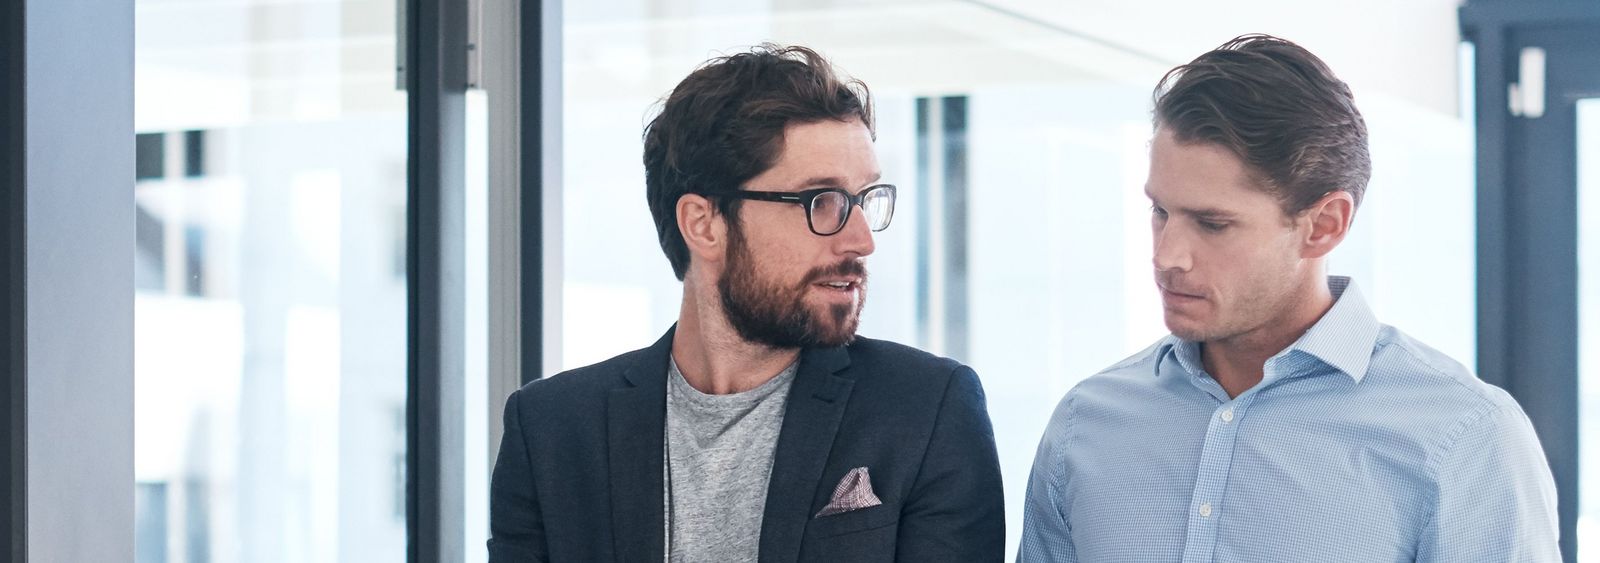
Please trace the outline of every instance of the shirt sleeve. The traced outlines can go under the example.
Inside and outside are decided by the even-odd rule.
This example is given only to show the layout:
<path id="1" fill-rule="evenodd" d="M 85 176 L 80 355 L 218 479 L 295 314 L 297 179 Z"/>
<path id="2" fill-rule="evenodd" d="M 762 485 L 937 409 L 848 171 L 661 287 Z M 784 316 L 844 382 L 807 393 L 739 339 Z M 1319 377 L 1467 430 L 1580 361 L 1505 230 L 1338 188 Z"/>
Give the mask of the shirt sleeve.
<path id="1" fill-rule="evenodd" d="M 1079 561 L 1066 515 L 1068 500 L 1063 483 L 1065 476 L 1065 458 L 1070 434 L 1072 397 L 1070 393 L 1057 408 L 1039 445 L 1027 485 L 1022 536 L 1017 559 L 1018 563 L 1075 563 Z"/>
<path id="2" fill-rule="evenodd" d="M 1503 397 L 1504 403 L 1470 422 L 1439 459 L 1436 475 L 1437 490 L 1433 516 L 1422 532 L 1416 561 L 1421 562 L 1486 561 L 1509 562 L 1559 562 L 1557 496 L 1550 468 L 1530 421 L 1510 397 Z"/>

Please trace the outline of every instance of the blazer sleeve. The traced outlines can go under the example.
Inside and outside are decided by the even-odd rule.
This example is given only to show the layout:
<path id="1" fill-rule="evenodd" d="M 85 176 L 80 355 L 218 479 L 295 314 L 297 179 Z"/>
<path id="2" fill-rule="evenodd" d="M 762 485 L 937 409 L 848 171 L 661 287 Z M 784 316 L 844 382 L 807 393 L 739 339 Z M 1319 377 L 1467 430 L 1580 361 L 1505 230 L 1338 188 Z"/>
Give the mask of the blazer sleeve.
<path id="1" fill-rule="evenodd" d="M 933 563 L 941 562 L 964 563 L 1001 562 L 1005 546 L 1004 499 L 997 450 L 981 384 L 972 368 L 961 366 L 952 374 L 943 397 L 923 464 L 902 512 L 897 541 L 897 560 L 902 562 Z"/>
<path id="2" fill-rule="evenodd" d="M 537 492 L 534 483 L 532 452 L 527 444 L 521 421 L 519 401 L 520 390 L 511 394 L 507 402 L 504 417 L 504 433 L 491 479 L 489 563 L 545 563 L 548 559 L 548 551 Z"/>

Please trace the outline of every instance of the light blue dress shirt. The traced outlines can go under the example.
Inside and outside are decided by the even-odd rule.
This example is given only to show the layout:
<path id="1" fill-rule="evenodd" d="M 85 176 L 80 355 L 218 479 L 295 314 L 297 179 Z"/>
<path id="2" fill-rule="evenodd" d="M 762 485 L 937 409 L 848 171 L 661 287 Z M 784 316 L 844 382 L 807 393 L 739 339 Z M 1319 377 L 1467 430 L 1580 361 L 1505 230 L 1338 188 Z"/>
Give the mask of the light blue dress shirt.
<path id="1" fill-rule="evenodd" d="M 1294 344 L 1265 362 L 1263 381 L 1233 399 L 1204 371 L 1198 344 L 1171 337 L 1079 384 L 1059 403 L 1039 448 L 1028 486 L 1019 562 L 1281 562 L 1304 561 L 1377 562 L 1558 562 L 1556 494 L 1552 476 L 1531 423 L 1509 394 L 1479 380 L 1461 364 L 1379 322 L 1348 278 L 1329 277 L 1336 305 Z"/>

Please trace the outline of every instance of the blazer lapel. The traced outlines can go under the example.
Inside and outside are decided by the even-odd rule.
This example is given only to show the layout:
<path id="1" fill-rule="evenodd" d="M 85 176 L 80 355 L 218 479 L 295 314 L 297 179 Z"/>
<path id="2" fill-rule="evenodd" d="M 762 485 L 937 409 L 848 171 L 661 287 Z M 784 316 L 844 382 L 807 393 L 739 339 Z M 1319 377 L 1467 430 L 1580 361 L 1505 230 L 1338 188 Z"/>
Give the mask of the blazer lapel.
<path id="1" fill-rule="evenodd" d="M 616 560 L 620 562 L 655 562 L 663 560 L 663 452 L 665 405 L 665 383 L 675 326 L 644 353 L 641 359 L 623 373 L 626 385 L 612 390 L 608 405 L 608 447 L 611 513 Z"/>
<path id="2" fill-rule="evenodd" d="M 853 380 L 834 374 L 849 365 L 849 355 L 845 347 L 805 350 L 791 389 L 774 455 L 773 465 L 765 505 L 759 551 L 759 563 L 791 563 L 797 561 L 803 532 L 812 514 L 812 504 L 853 386 Z"/>

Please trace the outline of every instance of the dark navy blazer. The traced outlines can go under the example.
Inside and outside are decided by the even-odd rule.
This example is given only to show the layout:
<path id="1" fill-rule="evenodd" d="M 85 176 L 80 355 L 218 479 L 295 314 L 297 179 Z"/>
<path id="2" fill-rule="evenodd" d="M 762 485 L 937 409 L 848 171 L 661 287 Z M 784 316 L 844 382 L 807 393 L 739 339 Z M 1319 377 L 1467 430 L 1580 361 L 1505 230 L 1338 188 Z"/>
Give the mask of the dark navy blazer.
<path id="1" fill-rule="evenodd" d="M 889 342 L 860 338 L 851 346 L 803 350 L 775 451 L 759 545 L 759 563 L 883 561 L 984 563 L 1002 561 L 1005 538 L 1001 475 L 983 391 L 974 371 L 958 362 Z M 651 347 L 531 383 L 511 395 L 505 410 L 505 431 L 492 478 L 490 563 L 546 562 L 551 563 L 609 562 L 656 563 L 663 561 L 663 451 L 666 377 L 673 330 Z M 883 505 L 816 518 L 845 474 L 857 467 L 868 467 L 872 489 Z"/>

